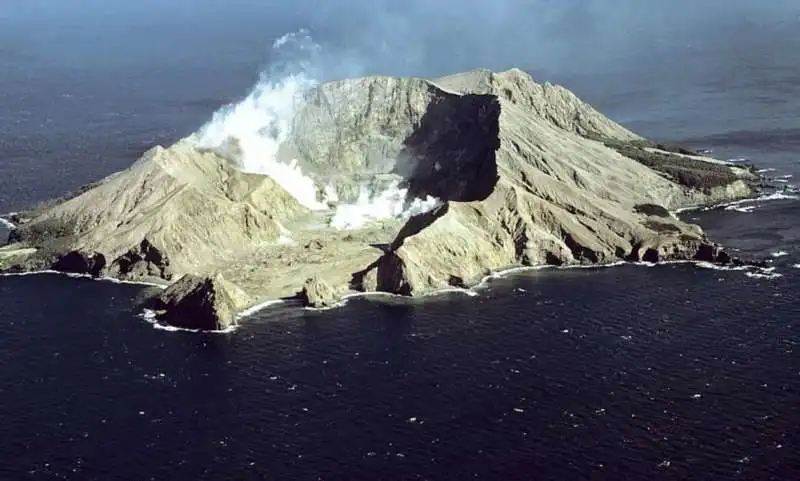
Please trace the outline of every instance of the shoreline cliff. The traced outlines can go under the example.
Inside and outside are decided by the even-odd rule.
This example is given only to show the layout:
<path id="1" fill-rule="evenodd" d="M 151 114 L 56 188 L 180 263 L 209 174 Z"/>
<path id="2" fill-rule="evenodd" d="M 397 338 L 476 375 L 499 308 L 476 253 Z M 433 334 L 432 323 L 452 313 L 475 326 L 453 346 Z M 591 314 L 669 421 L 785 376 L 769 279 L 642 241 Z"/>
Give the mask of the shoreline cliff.
<path id="1" fill-rule="evenodd" d="M 691 206 L 713 204 L 754 196 L 760 178 L 753 168 L 711 159 L 677 147 L 653 143 L 616 124 L 560 86 L 537 82 L 524 71 L 516 69 L 498 73 L 478 70 L 432 80 L 375 76 L 329 83 L 306 91 L 287 134 L 273 154 L 276 167 L 289 166 L 304 175 L 282 185 L 276 176 L 245 171 L 242 158 L 246 139 L 229 136 L 210 146 L 195 134 L 169 147 L 154 147 L 128 168 L 63 197 L 32 208 L 7 220 L 15 224 L 6 246 L 0 247 L 0 272 L 27 272 L 47 269 L 169 286 L 150 305 L 163 321 L 186 328 L 223 329 L 235 322 L 238 313 L 270 299 L 297 298 L 306 306 L 333 306 L 346 294 L 375 291 L 414 297 L 450 287 L 469 288 L 487 275 L 513 266 L 606 264 L 618 261 L 658 262 L 690 259 L 726 263 L 736 262 L 696 226 L 679 220 L 674 211 Z M 340 220 L 348 208 L 368 200 L 367 210 L 383 208 L 387 192 L 399 197 L 398 208 L 351 225 Z"/>

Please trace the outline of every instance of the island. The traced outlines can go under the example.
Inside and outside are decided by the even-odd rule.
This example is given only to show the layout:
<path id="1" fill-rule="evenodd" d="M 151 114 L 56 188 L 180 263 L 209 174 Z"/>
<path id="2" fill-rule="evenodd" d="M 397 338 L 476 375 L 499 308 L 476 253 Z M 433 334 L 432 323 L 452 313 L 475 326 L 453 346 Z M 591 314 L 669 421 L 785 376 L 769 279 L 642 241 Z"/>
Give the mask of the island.
<path id="1" fill-rule="evenodd" d="M 0 273 L 48 270 L 164 285 L 165 289 L 152 301 L 152 309 L 162 321 L 186 328 L 223 329 L 238 322 L 240 312 L 272 300 L 297 299 L 305 306 L 330 307 L 351 294 L 376 292 L 417 297 L 450 288 L 471 288 L 489 274 L 517 266 L 560 265 L 597 265 L 623 261 L 700 260 L 727 263 L 732 258 L 697 227 L 676 217 L 676 209 L 752 197 L 760 179 L 752 167 L 722 162 L 679 147 L 651 142 L 613 122 L 562 86 L 539 82 L 520 69 L 498 72 L 476 70 L 435 79 L 374 76 L 325 83 L 303 91 L 302 102 L 286 126 L 266 125 L 258 132 L 276 144 L 266 165 L 284 170 L 255 172 L 245 167 L 243 156 L 253 139 L 226 137 L 224 132 L 194 134 L 167 147 L 155 146 L 125 170 L 6 219 L 16 226 L 0 251 Z"/>

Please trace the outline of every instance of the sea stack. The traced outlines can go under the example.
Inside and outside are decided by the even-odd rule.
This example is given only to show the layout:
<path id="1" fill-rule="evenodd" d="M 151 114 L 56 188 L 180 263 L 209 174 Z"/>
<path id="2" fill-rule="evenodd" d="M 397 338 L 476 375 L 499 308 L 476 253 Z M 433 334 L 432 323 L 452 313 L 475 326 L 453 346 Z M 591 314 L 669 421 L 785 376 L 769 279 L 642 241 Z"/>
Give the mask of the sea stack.
<path id="1" fill-rule="evenodd" d="M 234 322 L 234 312 L 268 300 L 300 296 L 306 305 L 334 305 L 332 294 L 378 291 L 416 297 L 448 286 L 469 287 L 489 273 L 514 266 L 548 264 L 601 264 L 624 260 L 660 261 L 704 256 L 712 244 L 699 227 L 682 222 L 672 213 L 678 208 L 752 196 L 757 176 L 748 168 L 711 159 L 686 150 L 650 142 L 610 120 L 561 86 L 538 82 L 518 68 L 499 73 L 478 70 L 435 79 L 374 76 L 328 83 L 306 91 L 271 162 L 301 172 L 313 199 L 271 175 L 243 170 L 244 139 L 229 138 L 224 144 L 208 146 L 197 133 L 167 147 L 155 146 L 128 168 L 71 194 L 20 213 L 7 245 L 0 249 L 0 270 L 20 272 L 47 268 L 75 271 L 83 266 L 91 275 L 161 283 L 182 294 L 163 298 L 159 310 L 165 322 L 218 329 Z M 379 216 L 354 223 L 343 222 L 352 206 L 374 201 L 375 211 L 388 205 L 388 192 L 402 194 L 399 208 L 394 204 Z M 200 325 L 180 321 L 183 299 L 203 305 Z M 225 306 L 204 302 L 213 297 Z"/>

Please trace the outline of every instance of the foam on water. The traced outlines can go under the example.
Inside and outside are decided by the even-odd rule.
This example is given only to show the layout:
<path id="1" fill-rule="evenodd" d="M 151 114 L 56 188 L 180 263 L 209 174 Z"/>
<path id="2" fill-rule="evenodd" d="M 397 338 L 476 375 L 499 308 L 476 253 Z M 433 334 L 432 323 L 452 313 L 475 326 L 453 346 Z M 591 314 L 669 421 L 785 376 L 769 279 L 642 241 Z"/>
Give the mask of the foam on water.
<path id="1" fill-rule="evenodd" d="M 331 226 L 338 229 L 356 229 L 361 228 L 368 223 L 374 221 L 392 219 L 407 219 L 413 216 L 428 212 L 443 204 L 440 200 L 430 196 L 423 199 L 414 198 L 408 201 L 407 194 L 407 189 L 398 188 L 398 182 L 394 182 L 383 191 L 376 194 L 370 192 L 365 186 L 361 187 L 359 196 L 355 203 L 347 204 L 340 204 L 330 222 Z"/>
<path id="2" fill-rule="evenodd" d="M 600 269 L 616 267 L 627 265 L 652 268 L 660 266 L 690 264 L 697 268 L 704 269 L 722 271 L 746 271 L 749 273 L 754 272 L 760 275 L 773 275 L 780 278 L 781 274 L 774 273 L 776 267 L 770 267 L 766 268 L 755 266 L 744 265 L 738 266 L 716 264 L 704 261 L 688 260 L 676 260 L 672 261 L 664 261 L 656 263 L 639 261 L 639 262 L 618 261 L 602 264 L 589 264 L 560 266 L 546 265 L 524 266 L 514 267 L 504 270 L 495 272 L 484 277 L 473 289 L 478 289 L 487 286 L 492 279 L 499 279 L 508 277 L 518 273 L 540 270 L 551 269 L 565 270 L 576 269 Z"/>
<path id="3" fill-rule="evenodd" d="M 150 287 L 156 287 L 165 290 L 166 286 L 162 284 L 153 283 L 142 281 L 134 281 L 124 280 L 108 277 L 95 277 L 89 274 L 69 273 L 53 270 L 38 270 L 40 271 L 18 272 L 0 273 L 0 277 L 18 277 L 44 275 L 56 275 L 68 277 L 120 284 L 134 285 Z"/>
<path id="4" fill-rule="evenodd" d="M 722 271 L 745 271 L 745 275 L 750 278 L 772 280 L 782 277 L 784 274 L 777 273 L 775 267 L 766 268 L 753 266 L 731 266 L 719 265 L 703 261 L 681 260 L 655 263 L 618 261 L 604 264 L 594 264 L 559 266 L 548 265 L 518 266 L 495 272 L 484 277 L 474 286 L 470 288 L 446 287 L 434 290 L 419 297 L 421 298 L 452 294 L 462 294 L 472 298 L 480 296 L 479 291 L 488 287 L 491 280 L 507 278 L 520 273 L 549 269 L 560 270 L 583 269 L 602 269 L 628 265 L 651 268 L 660 266 L 671 265 L 691 264 L 698 268 Z M 156 329 L 168 332 L 177 332 L 226 334 L 234 332 L 239 328 L 238 324 L 223 330 L 207 330 L 182 328 L 158 322 L 155 312 L 149 309 L 145 309 L 138 315 Z M 375 298 L 384 297 L 394 299 L 410 299 L 402 295 L 377 291 L 369 292 L 353 292 L 342 296 L 340 301 L 332 306 L 320 308 L 307 307 L 303 309 L 311 311 L 326 311 L 338 309 L 347 305 L 350 299 L 357 298 Z M 282 299 L 270 299 L 249 308 L 237 314 L 235 319 L 238 321 L 274 306 L 288 304 Z M 794 268 L 800 269 L 800 264 L 794 264 Z M 69 275 L 73 277 L 86 277 L 81 275 Z M 16 275 L 29 275 L 27 274 L 12 274 Z M 523 288 L 519 292 L 526 292 Z"/>
<path id="5" fill-rule="evenodd" d="M 729 206 L 725 207 L 725 210 L 730 211 L 734 211 L 744 213 L 751 213 L 758 207 L 754 205 L 746 206 L 739 206 L 733 205 L 735 206 Z"/>
<path id="6" fill-rule="evenodd" d="M 16 229 L 16 225 L 8 220 L 2 217 L 0 217 L 0 225 L 4 227 L 9 230 L 13 230 Z"/>
<path id="7" fill-rule="evenodd" d="M 714 270 L 723 271 L 744 271 L 749 270 L 754 268 L 751 266 L 732 266 L 720 265 L 704 261 L 697 261 L 693 263 L 697 268 Z"/>
<path id="8" fill-rule="evenodd" d="M 776 279 L 782 277 L 782 274 L 769 272 L 770 273 L 758 272 L 746 272 L 746 276 L 751 278 L 771 280 Z"/>
<path id="9" fill-rule="evenodd" d="M 790 254 L 786 251 L 780 250 L 782 251 L 778 251 L 771 253 L 771 256 L 777 258 L 787 256 Z"/>
<path id="10" fill-rule="evenodd" d="M 774 192 L 769 194 L 765 194 L 758 197 L 752 198 L 742 199 L 730 202 L 723 203 L 702 208 L 702 210 L 707 211 L 723 208 L 726 210 L 732 210 L 747 209 L 746 212 L 750 211 L 756 207 L 747 205 L 747 204 L 760 203 L 772 201 L 789 200 L 796 200 L 800 197 L 794 195 L 786 194 L 782 192 Z"/>
<path id="11" fill-rule="evenodd" d="M 273 306 L 283 304 L 286 302 L 279 299 L 271 299 L 253 306 L 239 313 L 236 317 L 237 320 L 247 317 L 267 308 Z"/>
<path id="12" fill-rule="evenodd" d="M 710 211 L 720 209 L 751 213 L 758 205 L 750 206 L 744 204 L 764 203 L 762 202 L 785 200 L 795 200 L 800 199 L 800 197 L 782 192 L 774 192 L 769 194 L 765 194 L 757 197 L 753 197 L 711 205 L 700 204 L 676 209 L 674 213 L 682 213 L 694 211 Z"/>
<path id="13" fill-rule="evenodd" d="M 239 325 L 235 325 L 223 330 L 213 330 L 191 329 L 183 328 L 159 323 L 155 312 L 149 309 L 144 309 L 139 316 L 147 322 L 152 325 L 154 329 L 170 332 L 178 332 L 201 333 L 199 332 L 214 334 L 228 334 L 236 331 Z"/>

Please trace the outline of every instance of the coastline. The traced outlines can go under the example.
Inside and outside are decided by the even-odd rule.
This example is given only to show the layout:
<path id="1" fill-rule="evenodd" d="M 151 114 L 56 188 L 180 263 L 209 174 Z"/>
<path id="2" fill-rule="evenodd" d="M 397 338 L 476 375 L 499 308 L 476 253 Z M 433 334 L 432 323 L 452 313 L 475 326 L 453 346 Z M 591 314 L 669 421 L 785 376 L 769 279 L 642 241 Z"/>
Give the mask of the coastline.
<path id="1" fill-rule="evenodd" d="M 529 266 L 514 266 L 491 273 L 483 277 L 474 285 L 468 288 L 455 288 L 451 287 L 438 289 L 411 297 L 398 294 L 379 291 L 363 292 L 352 292 L 341 296 L 340 301 L 332 306 L 319 308 L 311 307 L 302 307 L 308 311 L 321 312 L 338 309 L 345 306 L 350 299 L 359 298 L 377 299 L 386 298 L 408 302 L 423 301 L 428 298 L 449 294 L 461 294 L 471 297 L 480 297 L 480 291 L 488 287 L 492 279 L 503 279 L 511 277 L 516 274 L 544 270 L 570 270 L 579 269 L 596 270 L 624 266 L 649 267 L 647 268 L 672 265 L 691 265 L 703 269 L 723 271 L 738 271 L 747 272 L 756 271 L 755 275 L 770 275 L 777 279 L 782 275 L 774 273 L 775 267 L 762 267 L 754 265 L 723 265 L 705 261 L 688 259 L 657 262 L 657 263 L 637 261 L 618 261 L 601 264 L 570 265 L 558 266 L 545 264 Z M 267 300 L 240 313 L 236 318 L 240 320 L 276 305 L 290 305 L 292 300 L 273 299 Z M 222 331 L 205 331 L 209 332 L 224 332 Z"/>
<path id="2" fill-rule="evenodd" d="M 64 276 L 69 278 L 82 279 L 119 284 L 136 285 L 144 287 L 155 287 L 163 290 L 167 288 L 168 284 L 161 284 L 143 281 L 135 281 L 123 280 L 111 277 L 97 277 L 90 274 L 76 273 L 58 271 L 50 269 L 42 270 L 20 272 L 0 272 L 0 277 L 20 277 L 42 275 L 53 275 Z"/>
<path id="3" fill-rule="evenodd" d="M 779 200 L 795 200 L 800 199 L 800 196 L 792 195 L 778 191 L 767 194 L 759 192 L 757 195 L 719 203 L 707 204 L 699 204 L 691 206 L 679 208 L 672 211 L 675 214 L 680 214 L 688 212 L 701 211 L 708 211 L 740 205 L 749 203 Z"/>
<path id="4" fill-rule="evenodd" d="M 325 312 L 345 307 L 350 299 L 362 298 L 373 299 L 387 298 L 404 302 L 422 302 L 433 297 L 450 294 L 461 294 L 471 297 L 480 297 L 480 291 L 487 288 L 493 279 L 506 279 L 516 274 L 544 270 L 603 269 L 623 266 L 654 267 L 673 265 L 691 264 L 697 268 L 724 271 L 743 271 L 749 277 L 768 280 L 779 278 L 782 274 L 775 272 L 775 267 L 760 267 L 751 265 L 731 266 L 720 265 L 705 261 L 691 260 L 675 260 L 655 263 L 643 262 L 617 261 L 611 263 L 561 266 L 550 265 L 516 266 L 494 272 L 483 277 L 474 286 L 467 288 L 447 288 L 439 289 L 412 297 L 379 291 L 367 292 L 352 292 L 341 296 L 340 301 L 331 306 L 319 308 L 303 307 L 304 310 L 314 312 Z M 150 309 L 144 309 L 137 316 L 157 329 L 169 332 L 204 333 L 211 334 L 230 334 L 236 332 L 241 325 L 241 321 L 275 306 L 288 305 L 293 301 L 282 299 L 266 299 L 236 314 L 236 323 L 223 330 L 190 329 L 159 322 L 155 312 Z M 1 273 L 0 277 L 17 277 L 47 275 L 58 275 L 70 278 L 158 288 L 164 289 L 168 286 L 158 284 L 138 281 L 127 281 L 104 277 L 96 277 L 86 274 L 67 273 L 51 270 L 18 273 Z"/>
<path id="5" fill-rule="evenodd" d="M 322 121 L 312 130 L 297 129 L 285 142 L 316 147 L 298 154 L 303 168 L 320 176 L 310 182 L 318 187 L 330 181 L 339 205 L 375 210 L 386 206 L 375 204 L 385 185 L 363 186 L 365 172 L 372 172 L 370 149 L 382 145 L 388 162 L 377 169 L 404 179 L 403 200 L 438 199 L 436 207 L 401 215 L 392 210 L 381 226 L 344 231 L 332 224 L 321 230 L 309 220 L 316 209 L 307 199 L 321 195 L 319 191 L 298 193 L 284 177 L 243 170 L 231 152 L 202 147 L 187 138 L 168 147 L 156 146 L 144 153 L 132 166 L 22 215 L 7 214 L 15 229 L 0 254 L 0 267 L 14 273 L 76 272 L 67 276 L 163 288 L 146 317 L 191 329 L 222 329 L 272 305 L 288 303 L 316 311 L 340 307 L 353 297 L 425 298 L 450 293 L 475 294 L 492 279 L 538 269 L 604 268 L 639 262 L 665 264 L 680 259 L 739 264 L 756 263 L 733 258 L 696 226 L 677 217 L 678 213 L 759 199 L 761 178 L 753 167 L 743 168 L 718 159 L 685 154 L 687 149 L 646 140 L 607 118 L 560 86 L 542 85 L 517 68 L 502 72 L 467 72 L 433 80 L 373 76 L 326 84 L 316 93 L 333 98 L 351 86 L 358 94 L 351 105 L 331 106 L 359 113 L 348 122 L 333 122 L 311 103 L 291 115 Z M 321 133 L 358 138 L 360 149 L 331 158 L 326 149 L 338 146 Z M 363 129 L 391 122 L 400 126 L 391 132 L 391 144 Z M 413 112 L 397 111 L 397 99 L 416 98 Z M 286 246 L 287 224 L 296 242 Z M 385 93 L 377 98 L 368 94 L 377 88 Z M 371 183 L 383 175 L 368 174 Z M 453 129 L 452 119 L 464 119 Z"/>
<path id="6" fill-rule="evenodd" d="M 775 279 L 782 275 L 774 272 L 774 267 L 761 267 L 754 265 L 724 265 L 700 260 L 687 259 L 652 262 L 617 260 L 612 262 L 562 265 L 541 264 L 525 266 L 510 266 L 487 274 L 468 287 L 446 287 L 416 294 L 410 296 L 380 291 L 368 291 L 364 292 L 352 291 L 337 297 L 337 301 L 332 305 L 324 307 L 303 306 L 303 309 L 312 312 L 322 312 L 345 307 L 350 299 L 358 298 L 379 299 L 383 298 L 401 302 L 424 301 L 433 297 L 450 294 L 461 294 L 471 297 L 479 297 L 481 290 L 487 288 L 492 279 L 500 279 L 527 272 L 549 269 L 559 270 L 580 269 L 602 269 L 627 265 L 646 267 L 655 267 L 663 265 L 691 264 L 699 268 L 727 271 L 745 271 L 749 277 L 764 279 Z M 278 305 L 290 305 L 296 302 L 293 298 L 268 298 L 236 313 L 233 325 L 221 330 L 191 329 L 160 322 L 155 311 L 146 308 L 138 316 L 152 325 L 156 329 L 172 332 L 227 334 L 235 332 L 244 319 Z M 708 204 L 701 204 L 680 208 L 670 211 L 673 215 L 700 210 L 704 211 L 761 201 L 786 200 L 799 198 L 780 192 L 773 192 L 766 194 L 761 191 L 755 191 L 752 195 L 734 200 Z M 170 283 L 156 283 L 152 282 L 123 280 L 112 277 L 99 277 L 88 274 L 63 272 L 49 269 L 35 271 L 0 273 L 0 277 L 8 277 L 38 275 L 61 275 L 71 278 L 87 279 L 97 281 L 159 288 L 163 291 L 169 287 Z M 4 225 L 16 226 L 6 219 L 2 219 Z"/>

